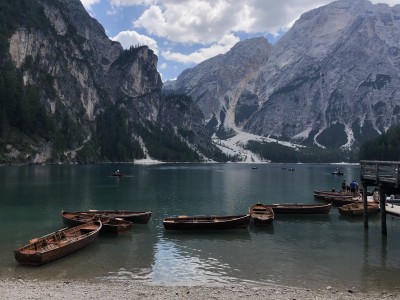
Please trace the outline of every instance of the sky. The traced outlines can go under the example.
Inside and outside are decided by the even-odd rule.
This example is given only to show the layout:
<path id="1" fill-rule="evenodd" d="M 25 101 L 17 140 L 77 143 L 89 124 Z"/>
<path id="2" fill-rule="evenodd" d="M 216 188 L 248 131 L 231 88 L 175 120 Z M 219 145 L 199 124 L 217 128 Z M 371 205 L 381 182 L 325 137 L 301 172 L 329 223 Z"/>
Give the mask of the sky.
<path id="1" fill-rule="evenodd" d="M 148 45 L 158 57 L 158 68 L 163 81 L 176 79 L 182 71 L 216 55 L 225 53 L 238 42 L 247 38 L 264 36 L 273 44 L 292 26 L 302 13 L 332 2 L 331 0 L 80 0 L 90 15 L 101 23 L 110 39 L 120 42 L 125 49 L 131 46 Z M 371 3 L 385 3 L 391 6 L 398 4 L 400 0 L 372 0 Z"/>

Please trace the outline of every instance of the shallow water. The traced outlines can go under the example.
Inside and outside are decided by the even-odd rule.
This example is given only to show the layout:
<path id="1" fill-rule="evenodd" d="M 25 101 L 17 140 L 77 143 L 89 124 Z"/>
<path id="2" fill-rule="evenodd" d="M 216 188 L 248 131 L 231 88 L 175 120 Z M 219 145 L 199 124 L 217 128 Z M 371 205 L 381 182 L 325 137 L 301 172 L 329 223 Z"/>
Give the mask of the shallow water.
<path id="1" fill-rule="evenodd" d="M 314 189 L 328 190 L 334 187 L 339 188 L 343 179 L 349 181 L 359 178 L 359 166 L 343 166 L 344 176 L 339 177 L 329 174 L 335 166 L 323 165 L 284 165 L 296 169 L 294 173 L 284 170 L 280 164 L 259 164 L 257 170 L 246 164 L 174 164 L 170 165 L 138 166 L 134 165 L 64 166 L 0 166 L 0 225 L 3 230 L 0 235 L 0 278 L 65 279 L 138 280 L 156 284 L 175 285 L 252 282 L 290 286 L 325 288 L 329 286 L 340 288 L 357 287 L 364 290 L 398 289 L 397 279 L 400 275 L 400 240 L 399 219 L 388 215 L 388 237 L 384 238 L 381 234 L 379 215 L 370 216 L 369 231 L 364 231 L 362 218 L 343 218 L 334 207 L 328 216 L 276 216 L 273 227 L 267 228 L 254 228 L 207 232 L 165 232 L 161 220 L 170 215 L 245 214 L 249 206 L 257 202 L 266 203 L 284 203 L 293 202 L 316 203 L 312 193 Z M 92 244 L 78 252 L 40 267 L 27 267 L 17 264 L 13 256 L 13 250 L 27 243 L 29 239 L 46 234 L 62 227 L 60 210 L 108 209 L 149 210 L 154 212 L 148 225 L 135 225 L 132 232 L 117 237 L 102 235 Z M 121 178 L 110 177 L 111 172 L 118 168 L 130 176 Z"/>

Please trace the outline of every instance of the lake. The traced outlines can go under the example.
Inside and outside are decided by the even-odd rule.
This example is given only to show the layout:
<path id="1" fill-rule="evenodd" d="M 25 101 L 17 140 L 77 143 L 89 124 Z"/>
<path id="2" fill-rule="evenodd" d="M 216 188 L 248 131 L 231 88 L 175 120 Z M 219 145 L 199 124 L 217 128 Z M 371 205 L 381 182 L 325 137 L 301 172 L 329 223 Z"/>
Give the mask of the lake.
<path id="1" fill-rule="evenodd" d="M 257 169 L 248 164 L 161 164 L 157 165 L 17 166 L 0 166 L 0 225 L 2 230 L 0 236 L 0 279 L 25 278 L 44 280 L 135 280 L 164 285 L 219 284 L 254 283 L 317 288 L 358 288 L 364 290 L 397 290 L 400 276 L 400 224 L 398 218 L 387 215 L 388 237 L 381 236 L 380 215 L 370 216 L 368 232 L 363 229 L 363 218 L 344 218 L 334 207 L 328 216 L 276 216 L 273 227 L 240 229 L 208 232 L 166 232 L 161 224 L 164 217 L 179 215 L 216 215 L 245 214 L 253 203 L 317 203 L 313 197 L 313 189 L 329 190 L 340 187 L 343 180 L 359 179 L 359 165 L 343 165 L 344 176 L 330 175 L 336 166 L 307 164 L 259 164 Z M 148 225 L 135 225 L 131 232 L 120 236 L 100 235 L 94 243 L 71 255 L 39 267 L 20 266 L 14 259 L 13 250 L 26 244 L 30 239 L 44 235 L 63 227 L 60 213 L 62 209 L 67 211 L 97 209 L 122 209 L 154 212 Z M 114 178 L 109 175 L 116 169 L 120 169 L 128 177 Z M 295 168 L 294 172 L 285 171 L 282 166 Z"/>

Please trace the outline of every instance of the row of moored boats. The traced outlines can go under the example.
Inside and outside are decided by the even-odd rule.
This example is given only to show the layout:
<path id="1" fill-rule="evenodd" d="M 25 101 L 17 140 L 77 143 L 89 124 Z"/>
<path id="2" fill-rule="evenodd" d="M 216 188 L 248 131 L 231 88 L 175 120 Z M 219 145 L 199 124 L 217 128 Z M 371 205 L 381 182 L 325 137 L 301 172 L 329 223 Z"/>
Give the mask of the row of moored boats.
<path id="1" fill-rule="evenodd" d="M 28 244 L 14 251 L 15 258 L 19 263 L 29 265 L 40 265 L 64 256 L 82 248 L 94 240 L 100 232 L 118 234 L 128 232 L 133 228 L 133 224 L 148 224 L 152 211 L 142 212 L 119 210 L 90 210 L 86 211 L 68 212 L 62 210 L 61 215 L 63 222 L 67 227 L 39 238 L 32 239 Z M 242 228 L 247 228 L 251 222 L 255 226 L 261 225 L 266 226 L 272 225 L 276 214 L 329 214 L 332 205 L 337 203 L 337 199 L 341 198 L 341 201 L 351 201 L 347 203 L 341 202 L 342 206 L 346 211 L 341 213 L 347 215 L 355 215 L 360 214 L 357 209 L 360 202 L 355 202 L 352 196 L 346 197 L 326 192 L 314 193 L 315 198 L 328 200 L 329 203 L 321 204 L 298 204 L 300 203 L 266 205 L 258 203 L 251 206 L 247 214 L 239 215 L 217 216 L 180 216 L 164 218 L 163 223 L 165 230 L 212 230 Z"/>
<path id="2" fill-rule="evenodd" d="M 362 216 L 364 213 L 364 205 L 362 199 L 362 194 L 355 194 L 344 192 L 326 191 L 322 191 L 314 190 L 314 198 L 318 200 L 323 200 L 333 205 L 337 206 L 340 214 L 346 216 Z M 379 209 L 379 203 L 376 199 L 375 201 L 372 196 L 367 196 L 367 204 L 368 214 L 378 213 Z"/>

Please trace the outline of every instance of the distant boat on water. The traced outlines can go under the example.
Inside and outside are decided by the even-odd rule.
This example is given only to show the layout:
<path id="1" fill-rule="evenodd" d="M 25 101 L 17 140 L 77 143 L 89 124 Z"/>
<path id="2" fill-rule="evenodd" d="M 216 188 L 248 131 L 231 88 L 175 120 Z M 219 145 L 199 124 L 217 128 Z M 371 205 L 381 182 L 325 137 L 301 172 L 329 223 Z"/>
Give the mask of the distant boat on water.
<path id="1" fill-rule="evenodd" d="M 331 172 L 332 176 L 333 175 L 341 176 L 345 174 L 338 168 L 336 168 L 335 171 Z"/>

